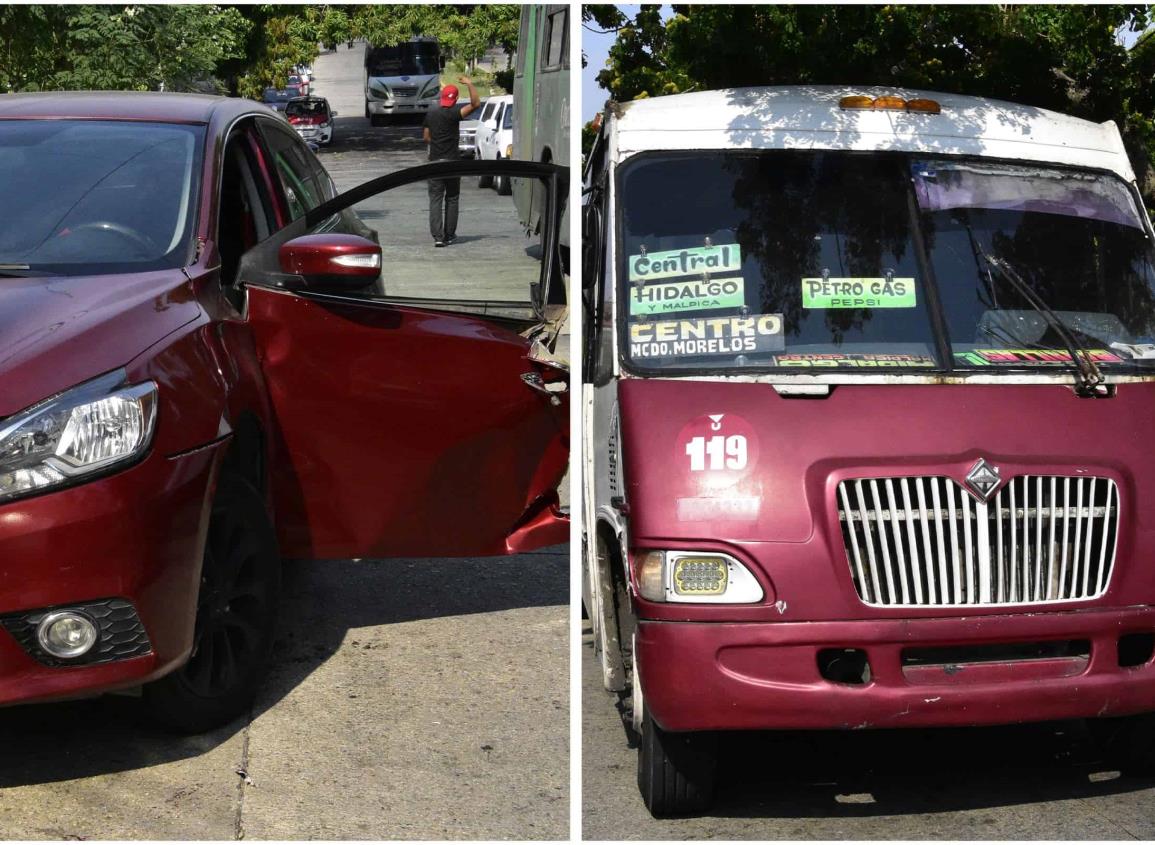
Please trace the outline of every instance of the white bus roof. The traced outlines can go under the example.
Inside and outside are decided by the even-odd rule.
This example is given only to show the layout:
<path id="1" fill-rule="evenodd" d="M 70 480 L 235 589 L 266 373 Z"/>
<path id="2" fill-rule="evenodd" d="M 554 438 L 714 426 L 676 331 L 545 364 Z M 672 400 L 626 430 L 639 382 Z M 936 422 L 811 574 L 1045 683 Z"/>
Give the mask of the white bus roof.
<path id="1" fill-rule="evenodd" d="M 1131 182 L 1135 178 L 1114 121 L 1099 124 L 1048 110 L 984 98 L 887 87 L 811 86 L 780 86 L 725 89 L 642 99 L 616 106 L 609 141 L 610 154 L 618 161 L 645 150 L 729 149 L 784 149 L 883 150 L 981 156 L 1075 165 L 1112 171 Z M 941 114 L 840 109 L 839 98 L 854 95 L 930 98 L 941 104 Z"/>

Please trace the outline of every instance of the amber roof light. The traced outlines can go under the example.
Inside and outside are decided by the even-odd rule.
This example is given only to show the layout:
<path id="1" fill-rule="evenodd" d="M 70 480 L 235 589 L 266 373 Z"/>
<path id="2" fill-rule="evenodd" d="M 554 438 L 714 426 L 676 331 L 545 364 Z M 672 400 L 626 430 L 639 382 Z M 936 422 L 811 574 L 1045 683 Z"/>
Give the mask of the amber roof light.
<path id="1" fill-rule="evenodd" d="M 902 111 L 931 114 L 938 114 L 942 111 L 940 104 L 935 100 L 924 98 L 917 98 L 908 100 L 893 96 L 885 96 L 874 98 L 862 95 L 853 95 L 840 98 L 839 107 L 845 110 L 879 110 Z"/>

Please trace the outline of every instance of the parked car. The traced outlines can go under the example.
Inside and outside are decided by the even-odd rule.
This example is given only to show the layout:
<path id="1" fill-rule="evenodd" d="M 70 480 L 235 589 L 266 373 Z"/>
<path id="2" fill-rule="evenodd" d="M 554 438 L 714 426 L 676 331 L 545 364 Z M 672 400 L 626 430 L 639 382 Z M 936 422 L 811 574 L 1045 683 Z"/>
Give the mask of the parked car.
<path id="1" fill-rule="evenodd" d="M 586 159 L 584 221 L 584 458 L 585 597 L 606 687 L 629 701 L 639 738 L 638 787 L 655 816 L 702 811 L 715 795 L 718 731 L 897 729 L 1087 719 L 1113 766 L 1126 773 L 1155 773 L 1155 532 L 1155 464 L 1149 442 L 1155 407 L 1155 255 L 1152 230 L 1117 126 L 985 98 L 895 89 L 803 86 L 700 91 L 610 106 Z"/>
<path id="2" fill-rule="evenodd" d="M 471 112 L 469 116 L 459 124 L 459 151 L 464 158 L 475 158 L 477 153 L 476 142 L 476 135 L 482 124 L 481 117 L 484 112 L 487 101 L 483 101 L 479 107 Z"/>
<path id="3" fill-rule="evenodd" d="M 309 92 L 309 81 L 308 77 L 300 74 L 292 74 L 287 79 L 286 88 L 292 90 L 296 91 L 298 96 L 307 96 Z"/>
<path id="4" fill-rule="evenodd" d="M 265 88 L 262 99 L 263 103 L 278 112 L 283 112 L 288 102 L 299 95 L 295 89 L 280 89 L 270 88 Z"/>
<path id="5" fill-rule="evenodd" d="M 477 156 L 479 160 L 495 161 L 512 158 L 513 130 L 513 95 L 501 95 L 488 100 L 494 104 L 492 115 L 487 118 L 483 110 L 483 122 L 476 135 Z M 511 191 L 511 183 L 508 177 L 481 176 L 478 182 L 479 188 L 494 187 L 500 195 L 509 195 Z"/>
<path id="6" fill-rule="evenodd" d="M 327 146 L 333 141 L 333 119 L 337 116 L 337 112 L 331 110 L 328 101 L 324 98 L 311 96 L 291 99 L 286 105 L 284 114 L 287 120 L 305 141 Z"/>
<path id="7" fill-rule="evenodd" d="M 249 708 L 272 644 L 282 559 L 506 554 L 567 540 L 568 522 L 555 491 L 568 463 L 564 370 L 541 345 L 560 328 L 543 322 L 545 293 L 561 281 L 560 261 L 547 254 L 533 289 L 533 309 L 520 318 L 487 315 L 489 305 L 384 296 L 380 237 L 351 211 L 352 202 L 430 178 L 460 178 L 483 169 L 477 162 L 438 162 L 387 174 L 338 197 L 328 174 L 286 122 L 248 100 L 180 94 L 87 93 L 13 94 L 0 99 L 0 186 L 9 214 L 0 241 L 0 545 L 0 704 L 72 697 L 143 685 L 143 703 L 159 722 L 193 732 L 226 723 Z M 503 172 L 542 180 L 562 203 L 567 172 L 556 167 L 511 161 Z M 458 298 L 470 280 L 445 279 Z"/>

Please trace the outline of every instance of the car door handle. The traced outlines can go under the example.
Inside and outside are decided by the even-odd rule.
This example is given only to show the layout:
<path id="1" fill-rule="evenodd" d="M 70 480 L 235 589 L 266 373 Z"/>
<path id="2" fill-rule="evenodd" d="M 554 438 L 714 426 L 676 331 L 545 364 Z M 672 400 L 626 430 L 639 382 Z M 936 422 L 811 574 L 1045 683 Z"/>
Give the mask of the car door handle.
<path id="1" fill-rule="evenodd" d="M 529 372 L 521 375 L 523 382 L 532 389 L 548 397 L 552 405 L 560 405 L 561 401 L 559 395 L 568 391 L 568 384 L 564 381 L 545 383 L 539 373 Z"/>

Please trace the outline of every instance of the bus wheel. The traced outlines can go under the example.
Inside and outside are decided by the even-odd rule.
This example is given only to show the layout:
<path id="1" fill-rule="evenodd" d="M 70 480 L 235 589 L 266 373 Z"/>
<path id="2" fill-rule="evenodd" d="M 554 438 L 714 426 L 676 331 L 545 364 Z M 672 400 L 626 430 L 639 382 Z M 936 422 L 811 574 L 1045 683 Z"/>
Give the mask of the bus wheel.
<path id="1" fill-rule="evenodd" d="M 638 786 L 647 809 L 656 818 L 700 812 L 709 807 L 713 800 L 717 763 L 717 735 L 703 732 L 685 733 L 667 732 L 658 727 L 649 713 L 643 713 L 638 762 Z"/>
<path id="2" fill-rule="evenodd" d="M 500 175 L 494 178 L 496 182 L 495 186 L 496 190 L 499 195 L 507 196 L 511 194 L 511 181 L 509 176 L 505 175 Z"/>
<path id="3" fill-rule="evenodd" d="M 481 189 L 488 188 L 492 187 L 493 183 L 493 176 L 478 176 L 478 188 Z"/>
<path id="4" fill-rule="evenodd" d="M 1155 773 L 1155 712 L 1123 717 L 1090 719 L 1087 726 L 1108 761 L 1127 776 L 1149 777 Z"/>
<path id="5" fill-rule="evenodd" d="M 384 126 L 386 123 L 386 115 L 380 115 L 374 114 L 370 116 L 371 126 L 376 127 Z"/>

